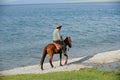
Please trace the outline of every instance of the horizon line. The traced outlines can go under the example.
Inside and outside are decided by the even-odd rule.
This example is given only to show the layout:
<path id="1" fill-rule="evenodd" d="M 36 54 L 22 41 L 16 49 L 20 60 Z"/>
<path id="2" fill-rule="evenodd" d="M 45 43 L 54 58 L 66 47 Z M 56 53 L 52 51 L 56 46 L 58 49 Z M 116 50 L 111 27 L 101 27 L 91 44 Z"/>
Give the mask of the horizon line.
<path id="1" fill-rule="evenodd" d="M 74 4 L 85 3 L 120 3 L 120 1 L 111 1 L 101 2 L 103 1 L 99 2 L 95 1 L 96 2 L 66 2 L 54 3 L 48 3 L 50 2 L 46 3 L 20 3 L 22 4 L 16 3 L 12 4 L 8 3 L 1 4 L 0 2 L 0 5 L 34 5 L 37 4 L 35 5 L 44 4 L 70 4 L 74 3 L 72 4 L 76 3 Z"/>

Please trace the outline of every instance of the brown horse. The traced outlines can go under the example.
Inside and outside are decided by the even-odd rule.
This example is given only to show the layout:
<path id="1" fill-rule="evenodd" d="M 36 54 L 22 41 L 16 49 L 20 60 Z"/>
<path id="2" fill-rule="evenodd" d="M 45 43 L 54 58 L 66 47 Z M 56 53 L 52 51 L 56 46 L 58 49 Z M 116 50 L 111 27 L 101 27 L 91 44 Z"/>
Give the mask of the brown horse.
<path id="1" fill-rule="evenodd" d="M 60 54 L 60 66 L 62 66 L 62 62 L 61 64 L 62 60 L 62 50 L 57 50 L 56 45 L 55 47 L 54 43 L 51 43 L 47 45 L 44 47 L 43 53 L 40 64 L 41 64 L 41 68 L 43 71 L 43 66 L 44 60 L 47 54 L 48 54 L 50 58 L 49 59 L 50 64 L 53 69 L 52 58 L 53 60 L 53 55 L 56 54 Z M 70 49 L 72 47 L 71 40 L 71 38 L 70 37 L 66 37 L 64 41 L 63 41 L 65 49 L 63 50 L 67 51 L 67 45 Z M 65 53 L 64 52 L 64 56 L 66 56 L 66 59 L 65 64 L 67 64 L 68 59 L 68 55 Z"/>

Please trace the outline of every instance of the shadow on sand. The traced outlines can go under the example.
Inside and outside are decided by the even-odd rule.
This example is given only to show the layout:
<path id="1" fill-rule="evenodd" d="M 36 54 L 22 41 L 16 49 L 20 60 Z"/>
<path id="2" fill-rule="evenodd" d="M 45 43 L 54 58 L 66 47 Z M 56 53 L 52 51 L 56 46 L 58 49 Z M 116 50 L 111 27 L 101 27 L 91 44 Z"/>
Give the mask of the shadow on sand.
<path id="1" fill-rule="evenodd" d="M 80 64 L 85 61 L 88 60 L 94 56 L 95 55 L 88 55 L 90 56 L 86 56 L 81 59 L 74 62 L 69 63 L 68 65 L 73 64 Z"/>

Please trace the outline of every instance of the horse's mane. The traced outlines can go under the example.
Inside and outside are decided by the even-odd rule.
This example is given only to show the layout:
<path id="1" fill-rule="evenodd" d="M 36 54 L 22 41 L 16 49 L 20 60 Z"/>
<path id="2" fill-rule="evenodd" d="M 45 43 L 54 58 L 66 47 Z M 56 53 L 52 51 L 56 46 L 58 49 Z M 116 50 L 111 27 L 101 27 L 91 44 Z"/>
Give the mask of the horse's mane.
<path id="1" fill-rule="evenodd" d="M 68 38 L 67 36 L 64 41 L 65 42 L 67 42 Z"/>

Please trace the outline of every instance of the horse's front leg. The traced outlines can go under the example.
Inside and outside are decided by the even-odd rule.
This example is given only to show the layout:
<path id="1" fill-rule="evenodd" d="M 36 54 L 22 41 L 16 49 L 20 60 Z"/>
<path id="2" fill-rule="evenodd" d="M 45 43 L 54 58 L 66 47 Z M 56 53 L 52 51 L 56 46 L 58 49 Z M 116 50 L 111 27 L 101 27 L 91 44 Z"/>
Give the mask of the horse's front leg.
<path id="1" fill-rule="evenodd" d="M 65 64 L 67 64 L 68 60 L 68 55 L 66 54 L 63 55 L 67 57 L 66 58 Z"/>
<path id="2" fill-rule="evenodd" d="M 60 53 L 60 66 L 62 66 L 62 53 Z"/>

